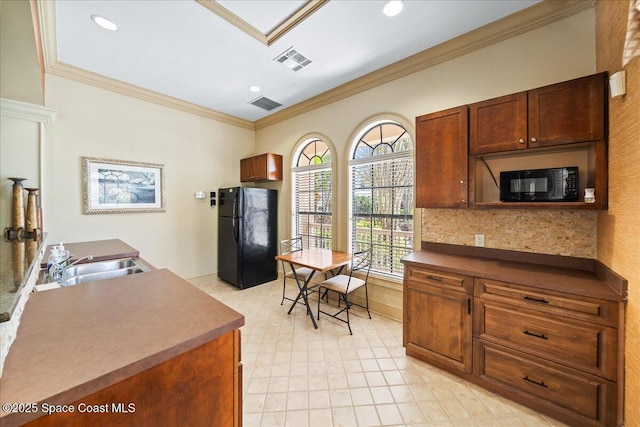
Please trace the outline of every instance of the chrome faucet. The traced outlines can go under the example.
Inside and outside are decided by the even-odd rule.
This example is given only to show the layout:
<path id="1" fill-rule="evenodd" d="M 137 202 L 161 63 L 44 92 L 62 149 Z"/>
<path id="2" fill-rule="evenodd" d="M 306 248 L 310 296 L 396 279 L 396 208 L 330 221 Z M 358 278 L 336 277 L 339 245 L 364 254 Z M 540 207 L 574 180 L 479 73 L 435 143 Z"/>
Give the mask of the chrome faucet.
<path id="1" fill-rule="evenodd" d="M 76 260 L 70 264 L 64 267 L 61 266 L 61 263 L 57 263 L 52 265 L 49 270 L 49 275 L 50 279 L 59 283 L 60 283 L 64 272 L 71 267 L 81 261 L 85 260 L 93 260 L 92 254 L 87 256 L 83 257 Z"/>

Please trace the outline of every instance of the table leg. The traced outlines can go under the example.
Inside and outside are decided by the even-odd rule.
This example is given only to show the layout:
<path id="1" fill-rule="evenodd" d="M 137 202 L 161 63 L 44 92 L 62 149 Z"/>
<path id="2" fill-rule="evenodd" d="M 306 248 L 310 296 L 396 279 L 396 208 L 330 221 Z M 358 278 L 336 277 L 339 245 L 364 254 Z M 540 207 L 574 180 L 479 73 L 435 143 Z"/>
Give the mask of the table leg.
<path id="1" fill-rule="evenodd" d="M 309 305 L 308 301 L 307 290 L 308 284 L 316 272 L 314 270 L 307 279 L 301 287 L 300 281 L 295 270 L 294 265 L 291 264 L 292 269 L 295 280 L 297 285 L 299 289 L 299 294 L 298 294 L 288 312 L 289 315 L 295 306 L 298 302 L 302 296 L 304 303 L 306 307 L 307 313 L 311 319 L 315 329 L 318 329 L 317 323 Z"/>

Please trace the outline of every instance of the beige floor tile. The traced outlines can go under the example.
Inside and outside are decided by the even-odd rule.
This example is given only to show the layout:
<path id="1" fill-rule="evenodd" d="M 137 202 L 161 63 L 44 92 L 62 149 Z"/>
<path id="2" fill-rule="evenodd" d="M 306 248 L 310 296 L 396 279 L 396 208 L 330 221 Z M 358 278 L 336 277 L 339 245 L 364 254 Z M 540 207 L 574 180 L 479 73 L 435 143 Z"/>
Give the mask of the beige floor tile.
<path id="1" fill-rule="evenodd" d="M 309 408 L 314 409 L 331 408 L 331 404 L 328 390 L 313 390 L 309 392 Z"/>
<path id="2" fill-rule="evenodd" d="M 333 425 L 332 414 L 331 409 L 328 408 L 324 409 L 309 409 L 309 427 L 325 427 Z"/>
<path id="3" fill-rule="evenodd" d="M 377 426 L 381 425 L 378 415 L 376 411 L 375 406 L 371 405 L 372 406 L 359 406 L 354 408 L 358 427 L 366 427 Z"/>
<path id="4" fill-rule="evenodd" d="M 375 404 L 385 404 L 394 403 L 393 395 L 388 387 L 384 386 L 385 387 L 371 387 L 370 390 L 374 400 Z"/>
<path id="5" fill-rule="evenodd" d="M 399 410 L 395 404 L 391 404 L 387 405 L 377 405 L 376 408 L 382 425 L 387 426 L 402 425 L 404 421 L 403 420 Z"/>
<path id="6" fill-rule="evenodd" d="M 370 389 L 367 387 L 360 388 L 350 388 L 352 402 L 354 406 L 369 405 L 374 404 Z"/>
<path id="7" fill-rule="evenodd" d="M 285 426 L 290 427 L 307 427 L 309 424 L 309 415 L 307 410 L 301 410 L 299 411 L 287 411 L 285 417 Z"/>

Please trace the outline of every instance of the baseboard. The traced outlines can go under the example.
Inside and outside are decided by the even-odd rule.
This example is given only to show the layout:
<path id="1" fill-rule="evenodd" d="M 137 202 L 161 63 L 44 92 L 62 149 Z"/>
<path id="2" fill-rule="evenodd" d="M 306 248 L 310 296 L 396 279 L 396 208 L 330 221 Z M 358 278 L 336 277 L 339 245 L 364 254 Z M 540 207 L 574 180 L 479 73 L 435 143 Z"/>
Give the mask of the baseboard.
<path id="1" fill-rule="evenodd" d="M 214 273 L 215 274 L 210 274 L 187 279 L 186 280 L 193 285 L 197 285 L 196 286 L 208 283 L 212 281 L 218 280 L 218 275 Z"/>

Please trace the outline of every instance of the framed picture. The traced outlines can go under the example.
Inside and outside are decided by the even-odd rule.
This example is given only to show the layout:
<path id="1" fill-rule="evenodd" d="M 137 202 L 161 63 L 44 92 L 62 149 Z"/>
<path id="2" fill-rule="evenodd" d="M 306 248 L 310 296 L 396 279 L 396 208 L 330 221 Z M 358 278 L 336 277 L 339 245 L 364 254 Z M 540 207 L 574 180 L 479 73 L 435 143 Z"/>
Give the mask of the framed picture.
<path id="1" fill-rule="evenodd" d="M 158 164 L 89 157 L 82 157 L 83 165 L 83 214 L 165 212 L 165 200 L 164 165 Z"/>

